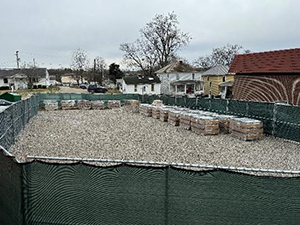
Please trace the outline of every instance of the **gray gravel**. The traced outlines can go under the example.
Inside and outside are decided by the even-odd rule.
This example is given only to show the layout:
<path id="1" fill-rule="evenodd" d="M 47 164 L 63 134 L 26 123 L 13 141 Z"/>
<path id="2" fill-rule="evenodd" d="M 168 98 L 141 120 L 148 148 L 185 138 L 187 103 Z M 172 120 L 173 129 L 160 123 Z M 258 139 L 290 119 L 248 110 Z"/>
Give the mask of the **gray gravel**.
<path id="1" fill-rule="evenodd" d="M 143 117 L 138 114 L 128 113 L 121 109 L 111 109 L 113 110 L 67 111 L 41 111 L 30 122 L 18 137 L 15 144 L 10 150 L 19 160 L 24 161 L 24 155 L 71 157 L 115 159 L 174 162 L 179 163 L 193 163 L 213 165 L 290 170 L 300 170 L 300 144 L 267 136 L 263 140 L 252 142 L 246 142 L 235 138 L 230 135 L 204 136 L 198 135 L 152 118 Z"/>

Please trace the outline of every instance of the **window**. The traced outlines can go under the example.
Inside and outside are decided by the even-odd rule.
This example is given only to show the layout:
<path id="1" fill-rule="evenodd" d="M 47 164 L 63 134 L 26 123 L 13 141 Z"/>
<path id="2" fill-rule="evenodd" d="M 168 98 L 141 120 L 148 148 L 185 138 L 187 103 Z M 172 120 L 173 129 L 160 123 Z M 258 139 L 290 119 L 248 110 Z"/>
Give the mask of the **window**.
<path id="1" fill-rule="evenodd" d="M 212 86 L 212 82 L 209 83 L 210 89 Z"/>
<path id="2" fill-rule="evenodd" d="M 8 83 L 8 79 L 6 78 L 4 78 L 4 83 Z"/>
<path id="3" fill-rule="evenodd" d="M 137 84 L 135 84 L 134 87 L 134 92 L 137 92 Z"/>
<path id="4" fill-rule="evenodd" d="M 177 93 L 183 92 L 184 94 L 185 90 L 185 85 L 177 85 Z"/>
<path id="5" fill-rule="evenodd" d="M 176 74 L 176 80 L 179 80 L 179 74 Z"/>
<path id="6" fill-rule="evenodd" d="M 193 72 L 192 74 L 192 80 L 196 79 L 195 78 L 195 74 Z"/>
<path id="7" fill-rule="evenodd" d="M 169 74 L 167 74 L 167 78 L 169 78 Z"/>
<path id="8" fill-rule="evenodd" d="M 151 84 L 151 91 L 154 91 L 154 84 Z"/>
<path id="9" fill-rule="evenodd" d="M 226 76 L 224 74 L 222 81 L 225 82 L 226 82 Z"/>
<path id="10" fill-rule="evenodd" d="M 209 81 L 209 75 L 207 78 L 207 81 Z"/>

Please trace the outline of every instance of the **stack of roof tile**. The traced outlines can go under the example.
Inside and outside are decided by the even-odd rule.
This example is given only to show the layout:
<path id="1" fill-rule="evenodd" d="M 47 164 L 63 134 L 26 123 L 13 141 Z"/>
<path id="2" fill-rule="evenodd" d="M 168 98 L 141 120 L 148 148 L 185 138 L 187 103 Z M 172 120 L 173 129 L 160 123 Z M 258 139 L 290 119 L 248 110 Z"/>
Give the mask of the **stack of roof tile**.
<path id="1" fill-rule="evenodd" d="M 160 117 L 160 108 L 162 107 L 158 106 L 153 106 L 152 111 L 152 117 L 156 119 L 159 119 Z"/>
<path id="2" fill-rule="evenodd" d="M 78 100 L 77 104 L 79 109 L 82 110 L 87 110 L 91 109 L 91 102 L 87 100 Z"/>
<path id="3" fill-rule="evenodd" d="M 141 115 L 148 117 L 152 117 L 152 110 L 153 106 L 148 104 L 141 104 L 139 110 Z"/>
<path id="4" fill-rule="evenodd" d="M 163 122 L 168 122 L 168 118 L 169 110 L 172 108 L 168 107 L 161 107 L 160 110 L 160 120 Z"/>
<path id="5" fill-rule="evenodd" d="M 174 126 L 179 126 L 180 120 L 180 116 L 182 112 L 183 111 L 181 111 L 174 109 L 170 109 L 168 115 L 168 123 Z"/>
<path id="6" fill-rule="evenodd" d="M 230 129 L 232 134 L 236 137 L 246 141 L 258 140 L 263 138 L 263 124 L 261 121 L 247 118 L 233 118 L 230 123 Z"/>
<path id="7" fill-rule="evenodd" d="M 107 108 L 111 109 L 114 108 L 120 108 L 121 106 L 121 102 L 118 100 L 109 100 L 107 103 Z"/>
<path id="8" fill-rule="evenodd" d="M 232 119 L 236 118 L 235 116 L 227 115 L 217 115 L 216 117 L 219 121 L 219 125 L 220 133 L 222 133 L 226 134 L 230 133 L 230 123 Z"/>
<path id="9" fill-rule="evenodd" d="M 76 107 L 75 100 L 61 100 L 61 104 L 62 110 L 69 110 L 76 109 Z"/>
<path id="10" fill-rule="evenodd" d="M 195 116 L 195 114 L 188 112 L 182 112 L 180 115 L 180 120 L 179 124 L 180 128 L 182 128 L 186 130 L 191 130 L 191 118 L 194 114 Z"/>
<path id="11" fill-rule="evenodd" d="M 59 110 L 58 109 L 58 102 L 55 100 L 45 100 L 43 101 L 46 112 L 47 111 Z"/>
<path id="12" fill-rule="evenodd" d="M 164 103 L 160 100 L 154 100 L 152 104 L 152 105 L 157 106 L 162 106 L 163 104 Z"/>
<path id="13" fill-rule="evenodd" d="M 126 101 L 125 102 L 124 107 L 125 111 L 131 112 L 134 113 L 139 113 L 139 109 L 141 104 L 140 101 L 136 100 L 128 100 Z"/>
<path id="14" fill-rule="evenodd" d="M 193 115 L 191 118 L 191 131 L 197 134 L 210 135 L 215 135 L 219 134 L 219 121 L 215 117 L 198 115 Z"/>
<path id="15" fill-rule="evenodd" d="M 101 110 L 105 109 L 105 102 L 104 101 L 96 100 L 97 101 L 92 101 L 91 104 L 91 106 L 93 110 Z"/>

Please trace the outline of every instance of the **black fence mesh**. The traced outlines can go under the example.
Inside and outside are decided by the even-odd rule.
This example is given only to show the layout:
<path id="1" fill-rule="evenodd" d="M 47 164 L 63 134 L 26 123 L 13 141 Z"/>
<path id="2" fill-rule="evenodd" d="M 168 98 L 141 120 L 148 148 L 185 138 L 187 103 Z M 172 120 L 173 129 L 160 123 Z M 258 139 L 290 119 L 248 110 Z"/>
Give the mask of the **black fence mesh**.
<path id="1" fill-rule="evenodd" d="M 300 185 L 300 178 L 257 177 L 243 174 L 216 170 L 202 172 L 178 169 L 170 167 L 159 168 L 122 165 L 113 167 L 98 167 L 82 164 L 63 165 L 35 162 L 24 165 L 25 195 L 25 216 L 26 224 L 54 224 L 58 225 L 69 224 L 168 224 L 176 225 L 193 224 L 297 224 L 300 219 L 300 196 L 298 192 Z"/>
<path id="2" fill-rule="evenodd" d="M 0 149 L 0 225 L 19 225 L 23 224 L 22 192 L 21 173 L 21 165 L 15 162 L 12 157 L 5 156 Z"/>

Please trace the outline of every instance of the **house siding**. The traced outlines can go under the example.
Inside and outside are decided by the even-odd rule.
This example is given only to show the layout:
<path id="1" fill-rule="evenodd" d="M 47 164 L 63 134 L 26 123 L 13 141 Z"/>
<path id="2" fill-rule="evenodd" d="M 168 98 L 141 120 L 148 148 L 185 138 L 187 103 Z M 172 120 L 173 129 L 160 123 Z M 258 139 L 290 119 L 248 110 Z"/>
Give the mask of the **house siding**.
<path id="1" fill-rule="evenodd" d="M 161 82 L 161 94 L 165 94 L 170 95 L 175 93 L 175 89 L 173 85 L 171 85 L 171 82 L 177 81 L 188 80 L 196 80 L 200 81 L 201 79 L 201 73 L 164 73 L 160 74 L 158 72 L 157 76 L 160 78 Z M 194 74 L 194 78 L 193 75 Z"/>
<path id="2" fill-rule="evenodd" d="M 272 75 L 266 76 L 262 75 L 255 76 L 237 75 L 235 76 L 233 92 L 233 98 L 237 100 L 241 100 L 267 102 L 286 101 L 291 104 L 300 106 L 300 74 L 298 75 Z"/>
<path id="3" fill-rule="evenodd" d="M 223 75 L 205 75 L 207 76 L 203 76 L 204 86 L 204 93 L 205 95 L 209 95 L 211 90 L 211 95 L 215 96 L 219 95 L 221 90 L 219 85 L 223 83 Z M 226 77 L 225 82 L 234 81 L 234 76 L 230 75 L 226 75 Z M 212 83 L 211 88 L 210 86 L 210 82 Z M 207 79 L 209 76 L 209 82 Z"/>
<path id="4" fill-rule="evenodd" d="M 160 94 L 161 86 L 161 84 L 159 83 L 155 83 L 154 86 L 154 91 L 151 90 L 151 84 L 137 84 L 137 91 L 135 91 L 135 85 L 133 84 L 126 84 L 123 80 L 122 88 L 122 92 L 125 94 Z M 143 91 L 143 89 L 145 86 L 145 91 Z"/>

